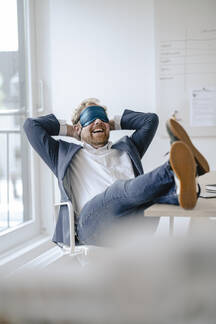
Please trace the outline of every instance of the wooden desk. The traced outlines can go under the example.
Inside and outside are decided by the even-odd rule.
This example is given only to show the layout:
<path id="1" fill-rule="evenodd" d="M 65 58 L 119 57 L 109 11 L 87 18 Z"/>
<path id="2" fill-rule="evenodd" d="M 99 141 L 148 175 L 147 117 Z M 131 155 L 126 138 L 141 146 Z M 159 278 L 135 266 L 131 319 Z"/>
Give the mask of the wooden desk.
<path id="1" fill-rule="evenodd" d="M 166 204 L 156 204 L 145 210 L 145 216 L 158 217 L 166 216 L 170 218 L 170 234 L 174 233 L 173 232 L 174 226 L 174 217 L 189 217 L 193 218 L 206 217 L 216 217 L 216 198 L 205 199 L 200 197 L 197 202 L 195 208 L 191 210 L 186 210 L 178 206 Z M 199 178 L 199 183 L 201 187 L 201 194 L 205 192 L 205 184 L 209 183 L 216 183 L 216 171 L 212 171 L 200 177 Z"/>

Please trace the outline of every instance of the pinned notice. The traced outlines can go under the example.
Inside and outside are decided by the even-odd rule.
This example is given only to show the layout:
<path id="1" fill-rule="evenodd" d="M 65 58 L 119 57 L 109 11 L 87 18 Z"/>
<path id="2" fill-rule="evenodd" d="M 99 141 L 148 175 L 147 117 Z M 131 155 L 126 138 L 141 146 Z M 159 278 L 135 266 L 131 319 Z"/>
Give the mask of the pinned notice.
<path id="1" fill-rule="evenodd" d="M 194 90 L 192 91 L 191 106 L 191 126 L 194 127 L 201 127 L 210 126 L 208 127 L 216 126 L 216 88 L 202 88 L 204 89 Z"/>

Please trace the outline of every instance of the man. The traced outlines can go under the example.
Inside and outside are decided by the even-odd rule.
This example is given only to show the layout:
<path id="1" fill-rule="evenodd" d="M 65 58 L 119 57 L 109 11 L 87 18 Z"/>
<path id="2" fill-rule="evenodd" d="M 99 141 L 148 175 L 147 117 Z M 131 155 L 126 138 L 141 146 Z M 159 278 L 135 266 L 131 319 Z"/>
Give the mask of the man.
<path id="1" fill-rule="evenodd" d="M 169 161 L 151 172 L 144 175 L 141 161 L 155 134 L 158 124 L 158 116 L 153 113 L 144 113 L 125 110 L 120 119 L 116 116 L 113 120 L 109 120 L 106 111 L 106 107 L 100 105 L 97 99 L 87 99 L 80 104 L 73 116 L 73 126 L 58 121 L 53 114 L 33 119 L 28 118 L 24 125 L 24 129 L 31 144 L 55 174 L 58 179 L 62 202 L 71 200 L 75 209 L 76 219 L 76 232 L 78 241 L 82 244 L 93 244 L 100 245 L 103 232 L 106 228 L 120 219 L 134 215 L 141 210 L 142 211 L 155 203 L 180 204 L 182 208 L 191 209 L 196 205 L 197 198 L 196 177 L 196 165 L 194 155 L 189 146 L 175 137 L 171 148 Z M 59 215 L 53 240 L 54 242 L 69 245 L 69 224 L 66 206 L 62 206 Z M 110 130 L 119 129 L 117 128 L 135 130 L 131 137 L 125 136 L 113 145 L 109 140 Z M 57 135 L 66 135 L 81 140 L 82 144 L 79 145 L 51 138 Z M 180 182 L 180 186 L 175 185 L 178 178 Z"/>

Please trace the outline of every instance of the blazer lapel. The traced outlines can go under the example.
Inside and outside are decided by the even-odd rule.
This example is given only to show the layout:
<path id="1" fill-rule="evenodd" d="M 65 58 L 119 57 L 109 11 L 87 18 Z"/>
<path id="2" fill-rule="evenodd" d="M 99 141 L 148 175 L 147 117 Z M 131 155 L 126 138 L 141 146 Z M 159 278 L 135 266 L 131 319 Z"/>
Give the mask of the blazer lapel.
<path id="1" fill-rule="evenodd" d="M 64 178 L 65 172 L 71 160 L 75 153 L 83 147 L 81 145 L 73 144 L 63 141 L 60 140 L 59 143 L 59 154 L 58 159 L 59 157 L 58 166 L 58 179 L 61 180 Z"/>
<path id="2" fill-rule="evenodd" d="M 138 151 L 135 146 L 132 142 L 128 136 L 124 136 L 124 137 L 114 144 L 113 144 L 111 148 L 112 148 L 127 152 L 132 161 L 135 173 L 135 176 L 142 174 L 143 174 L 143 169 Z"/>

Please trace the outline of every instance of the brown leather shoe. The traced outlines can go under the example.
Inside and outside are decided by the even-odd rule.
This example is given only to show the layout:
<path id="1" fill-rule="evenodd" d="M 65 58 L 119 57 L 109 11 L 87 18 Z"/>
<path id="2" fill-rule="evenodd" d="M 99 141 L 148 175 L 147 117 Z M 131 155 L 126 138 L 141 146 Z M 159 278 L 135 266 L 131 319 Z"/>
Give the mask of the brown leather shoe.
<path id="1" fill-rule="evenodd" d="M 170 164 L 174 173 L 180 181 L 180 192 L 178 197 L 180 206 L 185 209 L 193 209 L 195 206 L 197 201 L 196 182 L 196 164 L 192 153 L 187 145 L 181 141 L 177 141 L 172 145 L 170 153 Z"/>
<path id="2" fill-rule="evenodd" d="M 186 131 L 185 130 L 175 119 L 172 118 L 168 120 L 166 124 L 167 130 L 171 139 L 171 142 L 176 142 L 174 141 L 179 140 L 187 144 L 193 154 L 194 157 L 197 164 L 197 173 L 199 176 L 209 172 L 209 165 L 206 159 L 205 158 L 192 143 L 190 138 Z"/>

